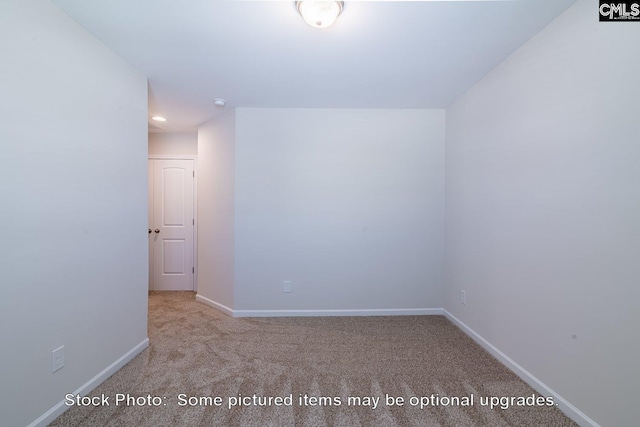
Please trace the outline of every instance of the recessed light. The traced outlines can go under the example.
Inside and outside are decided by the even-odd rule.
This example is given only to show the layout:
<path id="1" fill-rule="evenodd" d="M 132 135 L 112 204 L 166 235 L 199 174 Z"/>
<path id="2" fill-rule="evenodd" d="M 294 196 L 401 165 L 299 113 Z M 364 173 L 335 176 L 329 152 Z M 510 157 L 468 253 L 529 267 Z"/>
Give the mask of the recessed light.
<path id="1" fill-rule="evenodd" d="M 151 116 L 152 120 L 160 122 L 165 122 L 168 120 L 164 117 L 160 116 Z"/>
<path id="2" fill-rule="evenodd" d="M 226 100 L 222 98 L 214 98 L 213 102 L 214 102 L 215 105 L 220 107 L 224 107 L 226 103 Z"/>

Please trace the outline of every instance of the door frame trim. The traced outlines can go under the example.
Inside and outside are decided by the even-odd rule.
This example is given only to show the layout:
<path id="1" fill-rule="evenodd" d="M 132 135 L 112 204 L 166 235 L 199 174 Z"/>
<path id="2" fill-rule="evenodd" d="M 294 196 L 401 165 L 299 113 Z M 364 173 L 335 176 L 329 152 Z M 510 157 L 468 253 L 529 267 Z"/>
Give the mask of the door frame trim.
<path id="1" fill-rule="evenodd" d="M 193 214 L 194 218 L 193 235 L 193 264 L 194 269 L 193 276 L 193 291 L 197 293 L 198 285 L 198 264 L 197 249 L 198 245 L 197 238 L 198 235 L 197 230 L 198 224 L 197 195 L 197 185 L 198 173 L 197 166 L 198 164 L 197 159 L 197 155 L 158 155 L 148 154 L 148 160 L 192 160 L 193 162 L 194 177 L 193 184 Z"/>

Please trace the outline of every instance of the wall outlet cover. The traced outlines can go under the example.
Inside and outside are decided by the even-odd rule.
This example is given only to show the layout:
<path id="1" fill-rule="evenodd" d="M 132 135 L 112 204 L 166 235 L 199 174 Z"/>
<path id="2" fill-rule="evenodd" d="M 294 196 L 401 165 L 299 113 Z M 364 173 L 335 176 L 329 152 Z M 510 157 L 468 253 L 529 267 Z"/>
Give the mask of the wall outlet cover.
<path id="1" fill-rule="evenodd" d="M 52 373 L 53 373 L 64 367 L 64 346 L 62 346 L 52 351 Z"/>

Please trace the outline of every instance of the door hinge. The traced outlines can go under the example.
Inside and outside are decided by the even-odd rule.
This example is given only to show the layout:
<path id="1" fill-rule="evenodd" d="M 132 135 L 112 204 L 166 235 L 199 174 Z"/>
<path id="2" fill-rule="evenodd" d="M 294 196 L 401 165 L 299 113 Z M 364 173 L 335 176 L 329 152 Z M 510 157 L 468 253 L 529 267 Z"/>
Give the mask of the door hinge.
<path id="1" fill-rule="evenodd" d="M 192 267 L 192 273 L 195 273 L 195 269 L 196 268 Z"/>
<path id="2" fill-rule="evenodd" d="M 195 225 L 195 219 L 192 219 L 192 225 Z"/>
<path id="3" fill-rule="evenodd" d="M 195 177 L 195 171 L 192 171 L 192 176 Z"/>

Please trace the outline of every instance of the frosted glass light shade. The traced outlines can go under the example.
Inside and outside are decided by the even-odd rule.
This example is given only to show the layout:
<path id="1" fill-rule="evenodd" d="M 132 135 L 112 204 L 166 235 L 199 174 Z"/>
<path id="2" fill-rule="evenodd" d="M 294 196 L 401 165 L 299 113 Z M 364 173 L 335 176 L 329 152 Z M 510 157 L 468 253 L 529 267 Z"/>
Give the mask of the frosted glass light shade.
<path id="1" fill-rule="evenodd" d="M 319 1 L 306 0 L 302 1 L 296 1 L 296 6 L 303 19 L 310 25 L 317 28 L 325 28 L 331 26 L 342 12 L 344 4 L 344 1 Z"/>

